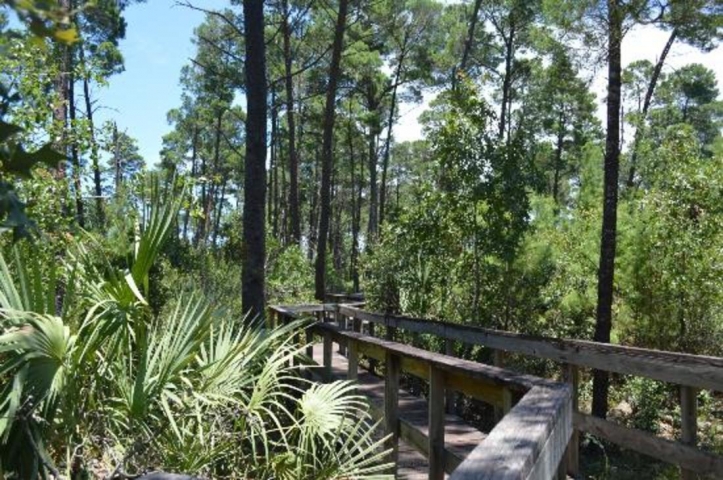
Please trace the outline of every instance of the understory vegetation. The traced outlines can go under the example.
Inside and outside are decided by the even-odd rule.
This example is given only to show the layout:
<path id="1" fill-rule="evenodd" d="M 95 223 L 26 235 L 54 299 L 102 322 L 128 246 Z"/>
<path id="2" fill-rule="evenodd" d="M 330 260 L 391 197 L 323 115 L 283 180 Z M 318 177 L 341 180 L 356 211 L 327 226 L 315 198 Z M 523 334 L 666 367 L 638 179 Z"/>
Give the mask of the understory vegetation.
<path id="1" fill-rule="evenodd" d="M 316 384 L 299 373 L 305 349 L 292 340 L 308 326 L 304 321 L 269 329 L 265 306 L 324 301 L 325 292 L 364 293 L 368 309 L 541 336 L 578 339 L 710 356 L 723 357 L 723 105 L 712 59 L 723 37 L 723 4 L 717 0 L 392 0 L 388 1 L 230 0 L 217 9 L 193 0 L 169 2 L 197 20 L 180 74 L 180 97 L 167 113 L 161 151 L 150 154 L 123 115 L 104 108 L 106 87 L 124 73 L 123 40 L 133 34 L 126 21 L 128 10 L 155 12 L 162 0 L 100 0 L 4 1 L 0 3 L 0 478 L 116 478 L 160 469 L 215 478 L 302 479 L 383 478 L 389 467 L 377 425 L 351 383 Z M 645 379 L 586 372 L 581 381 L 581 409 L 671 439 L 681 437 L 678 388 Z M 671 478 L 677 471 L 586 436 L 582 471 L 590 478 Z M 717 393 L 698 392 L 699 447 L 722 453 L 723 400 Z M 506 367 L 558 379 L 558 366 L 509 354 Z M 484 425 L 491 407 L 460 398 L 456 413 Z M 489 350 L 458 345 L 456 356 L 492 362 Z M 404 338 L 428 350 L 443 351 L 438 339 Z M 638 39 L 649 37 L 656 54 L 645 60 Z"/>
<path id="2" fill-rule="evenodd" d="M 371 421 L 366 400 L 355 395 L 351 383 L 313 384 L 301 377 L 293 365 L 303 354 L 293 337 L 305 328 L 303 321 L 269 330 L 260 319 L 251 319 L 222 306 L 224 298 L 212 301 L 196 288 L 176 282 L 174 290 L 164 290 L 157 267 L 178 212 L 180 195 L 169 192 L 161 199 L 157 183 L 151 187 L 149 217 L 130 238 L 127 249 L 89 232 L 70 242 L 64 253 L 41 251 L 37 245 L 17 245 L 7 259 L 0 256 L 0 304 L 2 315 L 0 342 L 3 388 L 0 398 L 0 467 L 18 478 L 28 479 L 47 474 L 86 479 L 89 474 L 102 478 L 164 468 L 217 478 L 360 478 L 382 475 L 384 453 Z"/>

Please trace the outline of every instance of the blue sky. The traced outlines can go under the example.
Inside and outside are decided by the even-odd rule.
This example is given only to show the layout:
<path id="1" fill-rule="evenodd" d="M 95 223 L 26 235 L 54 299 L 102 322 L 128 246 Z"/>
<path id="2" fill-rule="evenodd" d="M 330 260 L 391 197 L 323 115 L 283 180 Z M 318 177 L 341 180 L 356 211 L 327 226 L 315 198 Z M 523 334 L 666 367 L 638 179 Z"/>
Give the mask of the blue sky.
<path id="1" fill-rule="evenodd" d="M 120 45 L 125 58 L 126 71 L 109 79 L 109 86 L 96 89 L 95 95 L 101 108 L 98 113 L 99 120 L 115 119 L 120 128 L 138 140 L 141 152 L 149 166 L 157 163 L 163 135 L 171 130 L 166 121 L 166 112 L 180 105 L 181 90 L 179 84 L 180 70 L 194 54 L 195 47 L 191 41 L 193 29 L 203 21 L 204 15 L 200 12 L 176 5 L 176 0 L 147 0 L 147 3 L 130 6 L 126 12 L 128 26 L 126 38 Z M 635 27 L 623 40 L 623 65 L 639 59 L 655 61 L 667 39 L 668 33 L 651 26 Z M 699 62 L 714 70 L 719 80 L 723 78 L 723 46 L 706 54 L 679 42 L 673 49 L 666 63 L 665 71 L 669 72 L 690 62 Z M 396 140 L 401 141 L 422 138 L 418 117 L 427 106 L 433 95 L 425 95 L 425 101 L 420 104 L 401 104 L 400 117 L 394 129 Z M 604 120 L 605 68 L 597 68 L 592 87 L 598 98 L 598 116 Z M 196 5 L 209 9 L 227 8 L 229 0 L 193 0 Z"/>
<path id="2" fill-rule="evenodd" d="M 94 93 L 100 107 L 98 114 L 99 120 L 115 119 L 119 128 L 138 140 L 141 152 L 148 164 L 157 163 L 162 136 L 170 130 L 166 120 L 166 112 L 180 105 L 181 89 L 179 85 L 180 70 L 193 55 L 195 47 L 191 41 L 193 29 L 203 21 L 204 15 L 200 12 L 176 5 L 176 0 L 148 0 L 147 2 L 129 7 L 125 14 L 128 25 L 125 40 L 119 45 L 125 58 L 125 72 L 110 78 L 108 86 L 97 88 Z M 228 4 L 228 0 L 198 0 L 196 4 L 205 8 L 222 8 Z"/>

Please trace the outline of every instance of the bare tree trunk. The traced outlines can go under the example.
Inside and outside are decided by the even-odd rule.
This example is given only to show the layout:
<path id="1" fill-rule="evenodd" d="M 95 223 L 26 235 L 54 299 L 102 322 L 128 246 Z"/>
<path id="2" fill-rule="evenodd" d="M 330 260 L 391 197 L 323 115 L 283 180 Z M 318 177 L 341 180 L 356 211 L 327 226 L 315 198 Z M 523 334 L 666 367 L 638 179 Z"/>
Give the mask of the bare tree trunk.
<path id="1" fill-rule="evenodd" d="M 403 68 L 403 64 L 407 52 L 408 32 L 405 32 L 399 59 L 393 82 L 391 102 L 389 115 L 388 119 L 387 136 L 385 140 L 385 146 L 383 158 L 382 175 L 379 205 L 379 226 L 383 225 L 385 216 L 386 198 L 387 175 L 390 156 L 391 141 L 397 98 L 397 91 L 401 78 L 401 73 Z"/>
<path id="2" fill-rule="evenodd" d="M 191 167 L 191 177 L 195 179 L 197 167 L 197 150 L 198 136 L 199 134 L 197 126 L 194 126 L 194 130 L 192 142 Z M 193 202 L 193 193 L 192 188 L 188 195 L 190 195 L 189 202 L 189 206 L 186 211 L 186 214 L 184 220 L 183 233 L 183 237 L 186 241 L 188 238 L 188 225 L 190 221 L 192 204 Z"/>
<path id="3" fill-rule="evenodd" d="M 552 193 L 553 199 L 556 205 L 556 210 L 559 210 L 560 199 L 559 198 L 559 188 L 562 166 L 562 158 L 564 139 L 564 119 L 562 111 L 558 119 L 560 123 L 558 127 L 554 166 L 554 176 Z"/>
<path id="4" fill-rule="evenodd" d="M 54 89 L 57 96 L 57 104 L 54 105 L 53 116 L 55 126 L 58 130 L 58 135 L 54 140 L 54 147 L 56 151 L 66 154 L 68 150 L 67 137 L 68 111 L 70 59 L 70 47 L 66 45 L 59 45 L 61 59 L 58 73 L 54 81 Z M 62 161 L 58 166 L 54 173 L 55 178 L 59 180 L 65 179 L 66 174 L 65 169 L 65 165 Z M 70 0 L 58 0 L 58 4 L 61 10 L 66 12 L 70 12 Z M 67 206 L 63 201 L 64 210 Z"/>
<path id="5" fill-rule="evenodd" d="M 609 25 L 608 54 L 607 129 L 604 174 L 604 198 L 600 258 L 598 274 L 598 294 L 597 317 L 594 340 L 598 342 L 609 343 L 612 324 L 612 310 L 616 245 L 618 187 L 620 146 L 619 141 L 620 130 L 621 76 L 622 8 L 617 4 L 618 0 L 607 0 Z M 607 372 L 595 371 L 593 381 L 593 391 L 592 414 L 604 419 L 607 415 L 608 401 L 609 378 Z"/>
<path id="6" fill-rule="evenodd" d="M 203 210 L 203 229 L 201 239 L 202 244 L 205 246 L 207 242 L 209 233 L 213 225 L 212 218 L 212 213 L 215 208 L 214 201 L 216 194 L 217 187 L 210 183 L 209 184 L 209 190 L 207 193 Z M 217 116 L 214 149 L 214 157 L 211 175 L 209 176 L 214 177 L 219 168 L 220 160 L 220 145 L 222 134 L 222 122 L 224 110 L 220 109 Z"/>
<path id="7" fill-rule="evenodd" d="M 270 119 L 271 128 L 269 144 L 270 151 L 269 156 L 269 173 L 267 181 L 267 223 L 272 226 L 272 236 L 277 237 L 277 231 L 273 226 L 274 224 L 275 212 L 274 208 L 276 199 L 275 181 L 276 174 L 275 170 L 277 161 L 276 148 L 276 139 L 277 135 L 276 122 L 275 95 L 274 85 L 272 83 L 271 88 L 271 104 Z"/>
<path id="8" fill-rule="evenodd" d="M 74 194 L 76 206 L 76 220 L 81 228 L 85 228 L 85 221 L 84 206 L 82 196 L 82 177 L 80 157 L 77 140 L 74 135 L 70 146 L 73 169 Z M 72 57 L 69 63 L 68 88 L 69 116 L 70 116 L 69 128 L 72 133 L 76 127 L 76 117 L 77 111 L 75 101 L 75 77 L 73 72 Z"/>
<path id="9" fill-rule="evenodd" d="M 119 138 L 117 124 L 113 121 L 113 131 L 112 135 L 113 149 L 113 162 L 115 173 L 115 195 L 118 197 L 122 182 L 122 160 L 120 156 L 120 151 Z"/>
<path id="10" fill-rule="evenodd" d="M 368 141 L 368 159 L 370 193 L 367 235 L 367 246 L 370 246 L 376 238 L 378 230 L 378 194 L 377 171 L 376 138 L 371 126 Z"/>
<path id="11" fill-rule="evenodd" d="M 326 251 L 329 229 L 330 214 L 331 176 L 333 161 L 333 139 L 335 116 L 336 91 L 340 72 L 340 65 L 348 6 L 348 0 L 339 0 L 339 10 L 335 29 L 328 83 L 325 109 L 322 148 L 321 208 L 319 226 L 318 243 L 315 266 L 315 296 L 319 301 L 324 301 L 326 282 Z"/>
<path id="12" fill-rule="evenodd" d="M 319 187 L 318 187 L 320 179 L 320 157 L 318 147 L 315 150 L 314 160 L 314 178 L 312 183 L 309 188 L 311 198 L 310 202 L 309 219 L 309 248 L 308 255 L 309 261 L 313 259 L 316 253 L 318 220 L 319 200 Z"/>
<path id="13" fill-rule="evenodd" d="M 635 177 L 637 166 L 637 158 L 640 141 L 642 141 L 645 124 L 656 86 L 666 59 L 678 35 L 678 29 L 674 28 L 671 33 L 655 66 L 647 89 L 638 125 L 635 132 L 627 181 L 625 185 L 629 188 L 635 187 Z"/>
<path id="14" fill-rule="evenodd" d="M 512 65 L 514 53 L 515 30 L 513 25 L 511 25 L 510 30 L 509 39 L 505 39 L 505 44 L 506 48 L 505 53 L 505 68 L 503 80 L 499 127 L 499 138 L 503 138 L 505 134 L 507 125 L 509 121 L 507 116 L 508 110 L 508 103 L 510 103 L 510 98 L 512 82 Z"/>
<path id="15" fill-rule="evenodd" d="M 225 200 L 225 196 L 227 183 L 227 179 L 225 177 L 223 180 L 222 186 L 219 197 L 217 201 L 216 216 L 215 222 L 213 230 L 213 244 L 214 248 L 218 248 L 218 243 L 217 243 L 221 220 L 223 208 Z"/>
<path id="16" fill-rule="evenodd" d="M 466 70 L 467 64 L 474 40 L 474 37 L 480 9 L 481 9 L 482 0 L 475 0 L 472 13 L 470 17 L 470 21 L 468 31 L 458 72 L 462 73 Z M 452 88 L 455 89 L 457 84 L 457 72 L 454 73 L 452 80 Z"/>
<path id="17" fill-rule="evenodd" d="M 354 144 L 354 137 L 352 129 L 352 112 L 350 107 L 347 137 L 349 148 L 351 183 L 351 225 L 352 241 L 350 257 L 350 274 L 352 281 L 353 289 L 356 293 L 359 289 L 359 278 L 357 262 L 359 251 L 360 208 L 361 198 L 356 196 L 357 184 L 356 173 L 355 168 L 356 164 Z M 361 184 L 358 189 L 361 191 Z"/>
<path id="18" fill-rule="evenodd" d="M 243 237 L 242 302 L 244 312 L 249 312 L 252 317 L 264 316 L 265 302 L 265 216 L 267 108 L 267 87 L 263 0 L 244 0 L 243 5 L 244 20 L 247 112 L 246 131 L 246 150 L 244 180 Z"/>
<path id="19" fill-rule="evenodd" d="M 102 227 L 105 223 L 105 218 L 104 205 L 102 195 L 102 185 L 101 172 L 99 162 L 99 149 L 95 134 L 95 129 L 93 115 L 92 102 L 90 92 L 90 83 L 87 74 L 83 79 L 83 90 L 86 114 L 89 125 L 89 129 L 91 152 L 91 159 L 93 171 L 94 189 L 94 193 L 96 202 L 96 214 L 99 226 Z M 78 50 L 81 63 L 85 64 L 85 56 L 82 44 Z"/>
<path id="20" fill-rule="evenodd" d="M 282 26 L 283 32 L 283 43 L 285 74 L 287 121 L 288 125 L 289 185 L 289 195 L 288 199 L 289 209 L 290 231 L 291 241 L 296 244 L 300 244 L 301 238 L 301 224 L 299 208 L 298 173 L 298 161 L 296 149 L 296 138 L 292 68 L 291 35 L 291 31 L 289 19 L 290 14 L 288 0 L 283 0 L 283 13 L 284 17 Z"/>

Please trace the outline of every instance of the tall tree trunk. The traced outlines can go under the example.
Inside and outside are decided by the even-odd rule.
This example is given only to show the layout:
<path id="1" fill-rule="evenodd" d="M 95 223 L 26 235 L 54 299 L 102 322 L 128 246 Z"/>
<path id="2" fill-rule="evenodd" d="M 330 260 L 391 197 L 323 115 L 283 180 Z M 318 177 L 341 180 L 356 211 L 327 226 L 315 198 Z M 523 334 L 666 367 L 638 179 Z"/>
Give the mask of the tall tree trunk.
<path id="1" fill-rule="evenodd" d="M 280 230 L 279 234 L 286 244 L 288 241 L 288 206 L 286 200 L 288 198 L 287 191 L 287 180 L 283 166 L 280 162 L 277 161 L 276 169 L 278 178 L 280 183 L 280 191 L 277 197 L 277 205 L 279 221 L 279 226 Z M 284 158 L 284 151 L 280 136 L 278 136 L 277 143 L 277 160 L 280 158 Z M 277 121 L 280 122 L 280 121 L 277 116 Z M 277 131 L 280 130 L 277 126 Z"/>
<path id="2" fill-rule="evenodd" d="M 197 148 L 199 131 L 197 126 L 194 125 L 194 132 L 192 138 L 191 170 L 191 177 L 196 178 L 197 162 Z M 193 190 L 191 187 L 189 194 L 189 203 L 184 220 L 183 235 L 184 240 L 188 240 L 188 227 L 190 220 L 193 201 Z"/>
<path id="3" fill-rule="evenodd" d="M 218 236 L 224 203 L 227 183 L 227 179 L 225 177 L 222 182 L 222 186 L 219 197 L 217 201 L 216 216 L 213 229 L 213 240 L 212 240 L 214 248 L 218 247 L 217 239 L 218 241 Z"/>
<path id="4" fill-rule="evenodd" d="M 57 96 L 57 102 L 54 106 L 53 111 L 53 119 L 58 133 L 53 142 L 55 150 L 67 155 L 68 148 L 67 137 L 68 110 L 70 59 L 71 47 L 67 45 L 58 44 L 60 61 L 58 74 L 54 80 L 54 89 Z M 62 161 L 55 170 L 54 175 L 56 179 L 61 180 L 66 177 L 65 165 Z M 63 12 L 70 12 L 70 0 L 58 0 L 58 5 Z M 63 200 L 63 208 L 68 207 Z"/>
<path id="5" fill-rule="evenodd" d="M 277 161 L 276 148 L 276 143 L 277 131 L 276 126 L 275 90 L 273 82 L 270 91 L 271 101 L 270 121 L 271 127 L 269 146 L 270 150 L 269 155 L 269 173 L 267 181 L 267 224 L 272 225 L 272 236 L 277 237 L 277 230 L 273 228 L 275 215 L 275 201 L 276 192 L 274 183 L 276 175 L 275 169 Z"/>
<path id="6" fill-rule="evenodd" d="M 359 279 L 357 261 L 359 253 L 359 236 L 360 218 L 359 220 L 361 198 L 357 199 L 356 161 L 355 157 L 354 140 L 352 125 L 353 112 L 350 105 L 347 137 L 350 161 L 351 200 L 350 204 L 351 212 L 351 227 L 352 241 L 350 257 L 350 274 L 352 281 L 353 289 L 356 293 L 359 289 Z M 358 189 L 361 190 L 361 185 Z"/>
<path id="7" fill-rule="evenodd" d="M 201 155 L 201 177 L 204 179 L 201 183 L 201 199 L 200 197 L 202 211 L 205 213 L 205 209 L 207 202 L 208 189 L 207 185 L 208 181 L 207 170 L 207 163 L 205 155 Z M 201 240 L 205 235 L 205 217 L 199 220 L 197 226 L 194 241 L 194 247 L 199 247 Z"/>
<path id="8" fill-rule="evenodd" d="M 564 123 L 564 115 L 562 110 L 558 119 L 559 124 L 558 129 L 554 165 L 554 174 L 552 194 L 556 206 L 556 210 L 559 211 L 559 206 L 560 202 L 559 195 L 559 188 L 562 166 L 562 157 L 564 141 L 565 124 Z"/>
<path id="9" fill-rule="evenodd" d="M 323 301 L 325 296 L 326 272 L 326 254 L 330 217 L 331 173 L 333 161 L 333 139 L 335 116 L 336 91 L 340 72 L 340 65 L 346 21 L 348 5 L 349 0 L 340 0 L 338 16 L 336 22 L 327 90 L 325 110 L 323 125 L 321 199 L 321 209 L 319 223 L 318 242 L 315 266 L 315 295 L 318 300 Z"/>
<path id="10" fill-rule="evenodd" d="M 74 194 L 76 206 L 76 220 L 81 228 L 85 228 L 85 221 L 84 206 L 82 196 L 82 178 L 81 165 L 77 139 L 73 135 L 70 147 L 71 153 L 71 159 L 73 167 L 73 172 Z M 69 115 L 70 119 L 69 126 L 70 131 L 74 132 L 77 123 L 76 121 L 77 111 L 75 101 L 75 77 L 73 72 L 72 59 L 69 65 L 68 86 L 68 99 Z"/>
<path id="11" fill-rule="evenodd" d="M 209 183 L 209 190 L 206 196 L 203 208 L 203 228 L 201 241 L 204 246 L 206 245 L 210 231 L 213 226 L 212 217 L 212 213 L 215 208 L 214 202 L 216 195 L 217 188 L 211 183 Z M 222 122 L 224 110 L 222 108 L 217 115 L 214 148 L 214 156 L 212 169 L 210 177 L 214 177 L 220 166 L 220 146 L 222 134 Z"/>
<path id="12" fill-rule="evenodd" d="M 654 68 L 653 72 L 648 85 L 642 108 L 638 126 L 635 132 L 628 175 L 626 185 L 629 189 L 635 186 L 635 177 L 637 166 L 637 160 L 639 145 L 643 138 L 646 119 L 659 78 L 666 59 L 679 33 L 677 28 L 674 28 L 671 33 Z"/>
<path id="13" fill-rule="evenodd" d="M 272 230 L 274 238 L 278 238 L 279 233 L 280 215 L 280 197 L 279 178 L 280 172 L 279 165 L 279 128 L 278 109 L 275 100 L 275 94 L 272 93 L 272 99 L 271 122 L 272 128 L 271 143 L 273 158 L 273 193 L 272 197 L 273 203 L 273 217 Z"/>
<path id="14" fill-rule="evenodd" d="M 266 172 L 267 96 L 267 87 L 263 0 L 244 0 L 243 5 L 244 20 L 247 112 L 246 131 L 246 148 L 244 181 L 243 234 L 242 296 L 242 308 L 252 316 L 264 316 L 265 300 L 265 206 Z"/>
<path id="15" fill-rule="evenodd" d="M 621 82 L 621 53 L 623 12 L 617 0 L 607 0 L 609 25 L 608 52 L 607 126 L 604 173 L 604 197 L 601 242 L 600 259 L 598 274 L 598 293 L 597 316 L 594 338 L 596 342 L 609 343 L 612 324 L 612 310 L 614 279 L 614 266 L 616 251 L 616 237 L 620 146 L 619 142 L 620 128 Z M 609 381 L 608 372 L 594 371 L 592 412 L 596 417 L 605 418 L 607 414 Z"/>
<path id="16" fill-rule="evenodd" d="M 94 192 L 96 202 L 96 214 L 98 223 L 101 228 L 105 225 L 105 216 L 104 205 L 102 195 L 102 183 L 100 166 L 99 161 L 99 149 L 95 133 L 95 129 L 93 117 L 92 101 L 90 93 L 90 81 L 86 74 L 83 78 L 83 91 L 86 114 L 89 126 L 89 130 L 91 151 L 91 160 L 93 172 Z M 80 61 L 85 67 L 85 54 L 82 44 L 78 49 Z"/>
<path id="17" fill-rule="evenodd" d="M 470 17 L 470 21 L 466 39 L 458 72 L 463 74 L 465 71 L 474 40 L 474 37 L 482 2 L 482 0 L 475 0 L 472 13 Z M 455 89 L 457 85 L 457 72 L 454 73 L 452 80 L 452 88 Z"/>
<path id="18" fill-rule="evenodd" d="M 387 136 L 385 140 L 385 145 L 383 158 L 382 175 L 379 202 L 379 226 L 383 225 L 384 221 L 386 204 L 387 176 L 388 168 L 390 157 L 391 139 L 392 135 L 397 98 L 397 91 L 401 78 L 401 73 L 403 68 L 403 64 L 407 52 L 408 32 L 405 32 L 399 59 L 395 74 L 394 81 L 392 88 L 392 93 L 390 109 L 387 126 Z"/>
<path id="19" fill-rule="evenodd" d="M 114 121 L 113 123 L 112 141 L 113 145 L 113 161 L 115 177 L 114 186 L 115 184 L 115 194 L 118 198 L 122 182 L 122 160 L 120 154 L 120 150 L 119 137 L 117 125 Z"/>
<path id="20" fill-rule="evenodd" d="M 284 17 L 282 26 L 283 32 L 283 44 L 285 75 L 286 103 L 288 131 L 289 179 L 289 189 L 288 196 L 291 241 L 299 246 L 301 240 L 301 224 L 299 208 L 298 167 L 298 161 L 296 149 L 296 138 L 292 68 L 291 35 L 291 31 L 289 19 L 290 14 L 288 0 L 283 0 Z"/>
<path id="21" fill-rule="evenodd" d="M 368 224 L 367 233 L 367 246 L 369 247 L 376 240 L 378 229 L 378 192 L 377 173 L 376 136 L 371 125 L 368 140 L 368 149 L 367 156 L 369 172 L 369 183 L 370 187 L 369 204 Z"/>
<path id="22" fill-rule="evenodd" d="M 499 124 L 499 138 L 503 138 L 505 134 L 509 120 L 507 116 L 508 110 L 508 103 L 510 103 L 510 99 L 512 80 L 512 65 L 514 53 L 515 30 L 513 25 L 511 24 L 509 38 L 504 40 L 506 48 L 505 53 L 505 68 L 503 80 L 501 106 Z"/>

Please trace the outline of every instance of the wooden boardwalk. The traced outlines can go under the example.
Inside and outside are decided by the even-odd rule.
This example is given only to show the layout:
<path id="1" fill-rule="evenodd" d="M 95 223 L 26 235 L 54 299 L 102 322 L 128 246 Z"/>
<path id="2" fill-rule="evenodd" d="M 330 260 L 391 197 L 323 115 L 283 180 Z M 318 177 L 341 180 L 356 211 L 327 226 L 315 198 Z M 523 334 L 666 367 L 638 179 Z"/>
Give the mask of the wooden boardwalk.
<path id="1" fill-rule="evenodd" d="M 399 453 L 397 467 L 397 479 L 422 480 L 428 478 L 429 465 L 426 456 L 419 451 L 427 452 L 428 421 L 428 405 L 426 399 L 414 396 L 405 390 L 399 390 L 399 403 L 400 425 L 402 432 L 399 445 Z M 447 452 L 461 462 L 487 436 L 455 415 L 446 414 L 445 419 L 445 444 Z M 384 379 L 372 374 L 360 367 L 358 373 L 359 393 L 367 397 L 371 404 L 373 416 L 377 419 L 383 417 Z M 332 374 L 334 379 L 347 379 L 348 361 L 335 348 L 332 357 Z M 323 344 L 314 344 L 314 358 L 320 364 L 323 357 Z"/>

